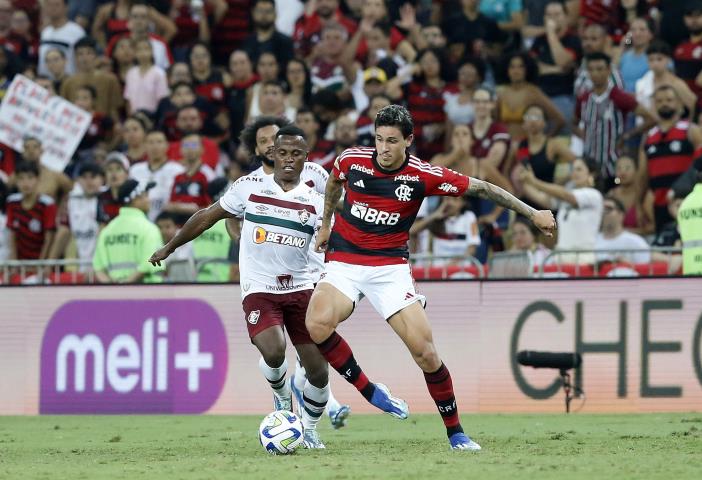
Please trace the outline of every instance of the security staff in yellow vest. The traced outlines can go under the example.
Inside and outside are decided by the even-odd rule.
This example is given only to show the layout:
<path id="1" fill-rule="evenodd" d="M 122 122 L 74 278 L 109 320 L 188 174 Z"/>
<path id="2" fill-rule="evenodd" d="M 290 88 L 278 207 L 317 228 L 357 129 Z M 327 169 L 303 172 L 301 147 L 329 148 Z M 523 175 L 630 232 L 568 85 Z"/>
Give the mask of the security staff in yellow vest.
<path id="1" fill-rule="evenodd" d="M 133 179 L 128 179 L 119 187 L 118 196 L 124 206 L 120 208 L 119 213 L 99 234 L 93 261 L 93 267 L 97 280 L 101 283 L 162 283 L 163 267 L 153 266 L 147 261 L 151 253 L 163 245 L 159 228 L 145 216 L 151 206 L 147 193 L 156 183 L 141 184 Z"/>
<path id="2" fill-rule="evenodd" d="M 696 160 L 695 165 L 697 169 L 697 182 L 692 191 L 684 200 L 679 209 L 677 219 L 682 242 L 683 258 L 683 275 L 702 275 L 702 157 Z"/>

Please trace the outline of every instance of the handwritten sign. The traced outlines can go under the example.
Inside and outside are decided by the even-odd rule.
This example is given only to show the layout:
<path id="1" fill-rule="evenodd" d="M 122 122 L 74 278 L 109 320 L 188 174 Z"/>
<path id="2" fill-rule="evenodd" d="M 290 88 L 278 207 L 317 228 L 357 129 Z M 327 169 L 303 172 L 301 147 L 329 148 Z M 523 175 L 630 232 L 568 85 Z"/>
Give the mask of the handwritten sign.
<path id="1" fill-rule="evenodd" d="M 61 171 L 66 167 L 89 126 L 92 118 L 91 114 L 85 111 L 61 97 L 50 93 L 50 92 L 23 75 L 16 75 L 6 93 L 0 106 L 0 141 L 18 152 L 23 152 L 23 139 L 28 136 L 39 139 L 43 147 L 42 163 L 50 169 Z"/>

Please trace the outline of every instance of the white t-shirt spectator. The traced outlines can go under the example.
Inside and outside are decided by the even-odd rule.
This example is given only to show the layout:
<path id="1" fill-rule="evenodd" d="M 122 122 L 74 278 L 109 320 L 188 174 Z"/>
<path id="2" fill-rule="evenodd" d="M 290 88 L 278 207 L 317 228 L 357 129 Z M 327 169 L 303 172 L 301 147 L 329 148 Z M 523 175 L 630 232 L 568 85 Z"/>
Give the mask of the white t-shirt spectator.
<path id="1" fill-rule="evenodd" d="M 624 230 L 617 237 L 611 238 L 605 238 L 601 232 L 597 236 L 595 250 L 614 250 L 623 249 L 627 250 L 644 249 L 647 251 L 626 253 L 624 252 L 611 252 L 605 251 L 596 253 L 596 258 L 598 262 L 605 261 L 614 261 L 621 260 L 636 264 L 643 263 L 649 263 L 651 258 L 650 247 L 644 238 L 634 233 Z"/>
<path id="2" fill-rule="evenodd" d="M 133 165 L 130 169 L 130 177 L 141 183 L 155 182 L 156 186 L 149 190 L 150 207 L 148 218 L 153 222 L 162 210 L 163 206 L 169 201 L 174 181 L 176 176 L 185 171 L 185 168 L 179 163 L 172 161 L 166 161 L 158 170 L 152 171 L 148 162 L 141 162 Z"/>
<path id="3" fill-rule="evenodd" d="M 69 195 L 67 206 L 68 212 L 68 225 L 76 243 L 78 258 L 82 260 L 92 260 L 96 244 L 99 231 L 99 222 L 107 220 L 100 218 L 98 202 L 98 196 L 89 197 L 85 195 L 83 190 L 80 184 L 76 183 Z M 91 262 L 87 269 L 91 268 Z"/>
<path id="4" fill-rule="evenodd" d="M 0 262 L 7 260 L 9 256 L 9 230 L 7 227 L 7 217 L 4 212 L 0 212 Z"/>
<path id="5" fill-rule="evenodd" d="M 66 55 L 66 73 L 70 75 L 75 74 L 75 64 L 74 47 L 75 43 L 86 35 L 85 30 L 75 22 L 69 21 L 61 27 L 57 28 L 49 25 L 42 30 L 40 38 L 39 57 L 38 71 L 39 75 L 48 75 L 49 73 L 46 67 L 45 60 L 45 56 L 47 52 L 53 49 L 59 49 Z"/>
<path id="6" fill-rule="evenodd" d="M 481 242 L 478 227 L 478 223 L 475 215 L 472 211 L 468 210 L 460 214 L 444 220 L 444 232 L 440 235 L 434 234 L 432 244 L 432 252 L 435 257 L 448 256 L 464 256 L 468 254 L 468 250 L 470 246 L 479 246 Z M 441 266 L 452 262 L 448 259 L 437 259 L 432 263 L 436 266 Z"/>
<path id="7" fill-rule="evenodd" d="M 596 188 L 587 187 L 585 188 L 576 188 L 571 191 L 577 202 L 577 207 L 565 202 L 559 202 L 557 206 L 558 238 L 556 250 L 594 250 L 601 221 L 603 208 L 603 196 Z M 576 254 L 566 254 L 553 256 L 554 260 L 560 263 L 578 263 L 582 264 L 594 262 L 594 254 L 579 254 L 576 259 Z"/>

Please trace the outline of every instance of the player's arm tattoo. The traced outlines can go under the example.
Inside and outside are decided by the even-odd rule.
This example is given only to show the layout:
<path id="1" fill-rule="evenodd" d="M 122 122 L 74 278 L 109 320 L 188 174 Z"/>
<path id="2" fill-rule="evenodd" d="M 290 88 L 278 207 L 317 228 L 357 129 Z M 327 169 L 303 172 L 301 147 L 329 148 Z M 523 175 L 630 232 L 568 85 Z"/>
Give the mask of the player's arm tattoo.
<path id="1" fill-rule="evenodd" d="M 331 227 L 331 220 L 334 212 L 339 202 L 343 188 L 343 181 L 337 178 L 334 174 L 330 174 L 326 184 L 325 192 L 324 211 L 322 222 L 322 227 L 329 228 Z"/>
<path id="2" fill-rule="evenodd" d="M 475 178 L 471 177 L 467 194 L 473 196 L 488 199 L 506 208 L 513 210 L 531 220 L 536 210 L 513 195 L 500 187 L 488 182 Z"/>

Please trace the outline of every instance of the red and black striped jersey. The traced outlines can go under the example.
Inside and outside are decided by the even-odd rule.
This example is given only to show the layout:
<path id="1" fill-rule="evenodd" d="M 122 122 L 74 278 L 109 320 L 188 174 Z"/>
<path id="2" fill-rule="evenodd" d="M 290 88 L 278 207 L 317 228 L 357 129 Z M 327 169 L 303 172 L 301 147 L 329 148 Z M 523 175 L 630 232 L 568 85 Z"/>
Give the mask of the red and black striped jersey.
<path id="1" fill-rule="evenodd" d="M 175 177 L 170 199 L 171 202 L 186 203 L 193 203 L 202 208 L 209 206 L 212 202 L 207 192 L 208 177 L 201 168 L 192 175 L 189 175 L 185 172 L 180 174 Z M 213 176 L 212 172 L 209 176 Z"/>
<path id="2" fill-rule="evenodd" d="M 28 210 L 24 209 L 22 205 L 23 194 L 17 193 L 9 196 L 7 200 L 7 227 L 15 233 L 15 241 L 18 259 L 39 259 L 46 233 L 56 229 L 56 216 L 57 210 L 56 205 L 51 197 L 47 195 L 39 195 L 33 206 Z"/>
<path id="3" fill-rule="evenodd" d="M 690 88 L 698 97 L 698 105 L 700 105 L 700 96 L 702 93 L 702 88 L 696 82 L 697 75 L 702 71 L 702 42 L 691 42 L 689 40 L 677 46 L 674 52 L 674 58 L 676 74 L 687 83 Z"/>
<path id="4" fill-rule="evenodd" d="M 345 196 L 342 212 L 336 215 L 326 255 L 326 261 L 331 261 L 374 266 L 406 263 L 409 256 L 408 246 L 409 230 L 415 219 L 423 199 L 428 196 L 439 195 L 461 196 L 469 187 L 469 177 L 443 167 L 432 165 L 408 154 L 404 163 L 397 170 L 389 171 L 380 166 L 376 158 L 377 154 L 374 148 L 354 147 L 345 150 L 336 160 L 331 174 L 345 182 Z"/>
<path id="5" fill-rule="evenodd" d="M 202 97 L 219 108 L 224 107 L 225 97 L 225 93 L 224 78 L 221 72 L 216 70 L 213 70 L 206 80 L 194 80 L 195 92 L 198 96 Z"/>
<path id="6" fill-rule="evenodd" d="M 119 210 L 123 205 L 118 199 L 113 196 L 111 191 L 109 188 L 98 195 L 98 207 L 101 211 L 99 216 L 104 223 L 108 223 L 119 214 Z"/>
<path id="7" fill-rule="evenodd" d="M 665 132 L 657 126 L 648 131 L 644 145 L 644 150 L 647 156 L 649 184 L 654 194 L 654 205 L 665 207 L 667 203 L 667 194 L 674 181 L 689 168 L 695 156 L 695 148 L 688 138 L 690 122 L 686 120 L 681 120 Z"/>
<path id="8" fill-rule="evenodd" d="M 437 124 L 443 126 L 446 120 L 446 115 L 444 109 L 445 101 L 444 94 L 448 91 L 452 91 L 453 87 L 435 88 L 428 85 L 422 81 L 413 81 L 408 86 L 406 92 L 407 109 L 412 112 L 412 116 L 414 120 L 414 134 L 417 154 L 429 159 L 435 155 L 442 152 L 444 148 L 444 134 L 436 135 L 432 138 L 423 130 L 427 125 Z"/>

